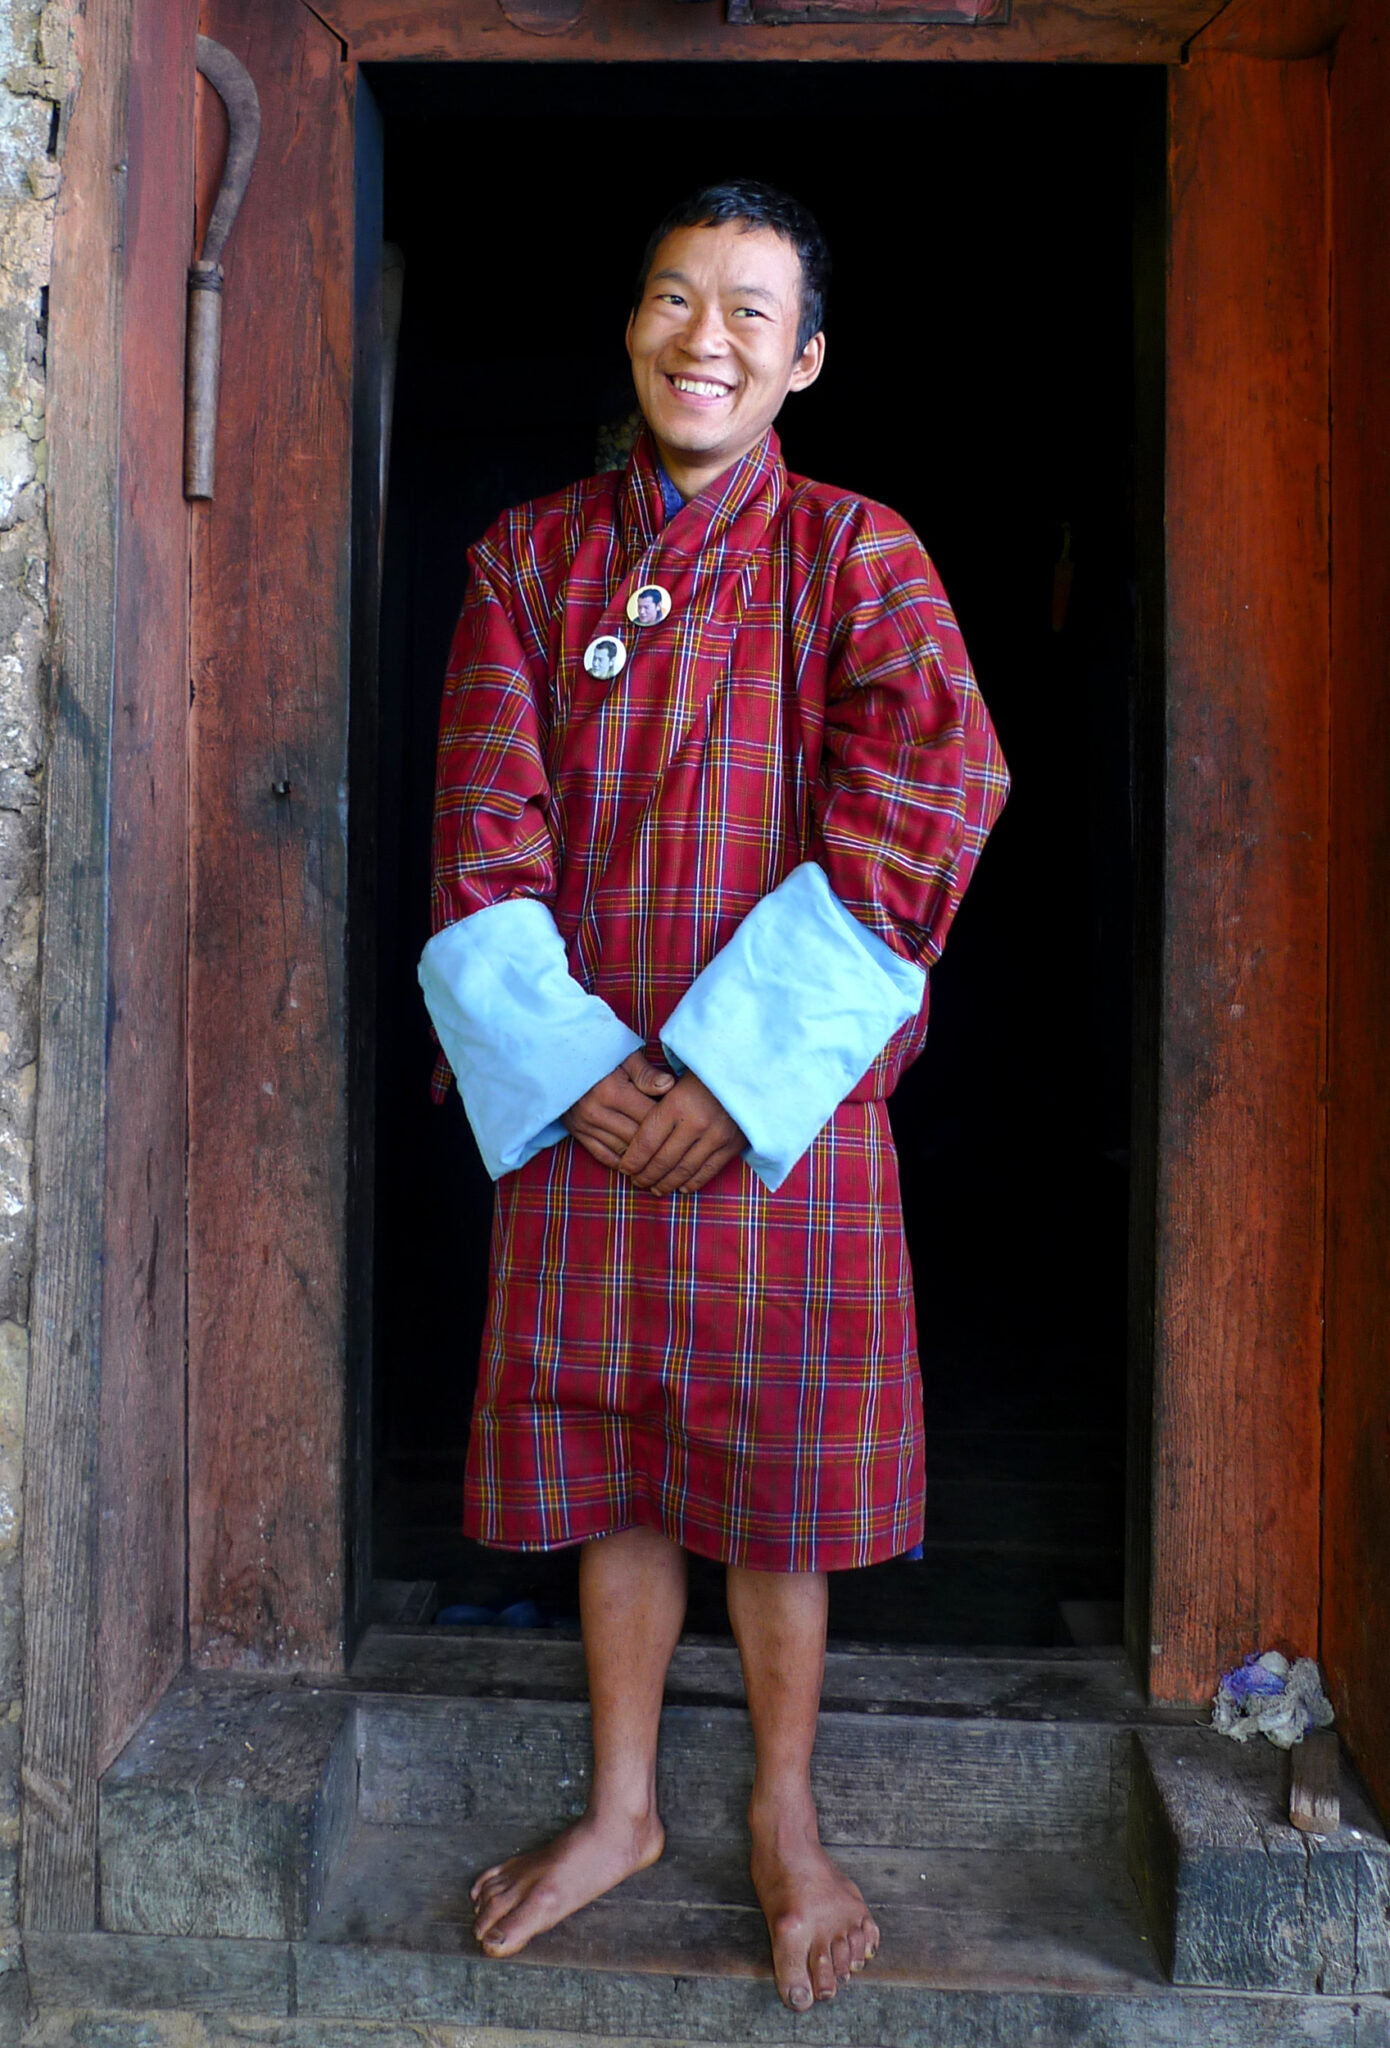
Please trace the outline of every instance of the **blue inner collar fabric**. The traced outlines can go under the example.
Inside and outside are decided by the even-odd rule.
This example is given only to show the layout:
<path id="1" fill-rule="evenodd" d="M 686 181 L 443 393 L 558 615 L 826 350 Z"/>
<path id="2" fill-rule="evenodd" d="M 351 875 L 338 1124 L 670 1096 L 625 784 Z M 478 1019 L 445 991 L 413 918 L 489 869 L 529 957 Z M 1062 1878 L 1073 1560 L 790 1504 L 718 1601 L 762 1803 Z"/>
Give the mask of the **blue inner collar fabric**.
<path id="1" fill-rule="evenodd" d="M 658 462 L 657 471 L 662 493 L 665 515 L 667 520 L 671 519 L 682 507 L 685 501 L 663 467 Z"/>

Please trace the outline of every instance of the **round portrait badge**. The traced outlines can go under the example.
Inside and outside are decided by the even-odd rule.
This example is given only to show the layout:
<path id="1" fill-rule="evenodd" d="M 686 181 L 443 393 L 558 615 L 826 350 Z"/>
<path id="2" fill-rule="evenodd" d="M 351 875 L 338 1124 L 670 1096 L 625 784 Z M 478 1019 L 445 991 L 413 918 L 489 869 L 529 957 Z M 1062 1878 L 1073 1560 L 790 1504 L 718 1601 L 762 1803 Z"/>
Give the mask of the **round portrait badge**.
<path id="1" fill-rule="evenodd" d="M 584 651 L 583 666 L 589 674 L 599 680 L 612 680 L 621 673 L 627 658 L 627 650 L 622 640 L 612 635 L 602 635 L 590 642 Z"/>
<path id="2" fill-rule="evenodd" d="M 626 614 L 629 621 L 640 626 L 657 625 L 664 621 L 671 611 L 672 600 L 669 592 L 661 586 L 652 584 L 637 587 L 627 599 Z"/>

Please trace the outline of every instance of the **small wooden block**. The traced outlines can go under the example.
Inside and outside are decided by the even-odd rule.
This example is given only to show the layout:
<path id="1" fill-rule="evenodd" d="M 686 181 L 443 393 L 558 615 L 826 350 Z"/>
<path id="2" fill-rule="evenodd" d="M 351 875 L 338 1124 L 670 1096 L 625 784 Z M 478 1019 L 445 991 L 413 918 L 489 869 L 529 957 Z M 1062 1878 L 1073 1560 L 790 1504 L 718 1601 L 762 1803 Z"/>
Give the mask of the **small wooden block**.
<path id="1" fill-rule="evenodd" d="M 1293 1825 L 1304 1832 L 1323 1835 L 1335 1833 L 1340 1825 L 1340 1758 L 1338 1737 L 1329 1729 L 1309 1733 L 1290 1753 L 1289 1818 Z"/>
<path id="2" fill-rule="evenodd" d="M 1239 1746 L 1210 1728 L 1179 1731 L 1150 1728 L 1136 1731 L 1130 1815 L 1131 1872 L 1147 1907 L 1159 1957 L 1176 1984 L 1218 1989 L 1358 1997 L 1390 1991 L 1390 1844 L 1350 1770 L 1345 1776 L 1340 1826 L 1313 1837 L 1288 1824 L 1288 1766 L 1283 1755 L 1261 1739 Z"/>

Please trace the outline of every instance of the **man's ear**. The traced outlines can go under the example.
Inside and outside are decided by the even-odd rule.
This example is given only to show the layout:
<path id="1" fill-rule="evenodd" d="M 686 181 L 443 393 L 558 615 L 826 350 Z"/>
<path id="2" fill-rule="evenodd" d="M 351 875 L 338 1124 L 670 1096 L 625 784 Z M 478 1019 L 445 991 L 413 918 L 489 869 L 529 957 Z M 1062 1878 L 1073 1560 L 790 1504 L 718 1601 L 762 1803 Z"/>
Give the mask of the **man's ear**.
<path id="1" fill-rule="evenodd" d="M 632 352 L 632 336 L 636 313 L 635 308 L 630 311 L 625 329 L 624 344 L 630 359 Z"/>
<path id="2" fill-rule="evenodd" d="M 807 388 L 817 380 L 823 366 L 825 351 L 825 338 L 823 332 L 819 332 L 810 338 L 793 367 L 788 387 L 789 391 L 800 391 Z"/>

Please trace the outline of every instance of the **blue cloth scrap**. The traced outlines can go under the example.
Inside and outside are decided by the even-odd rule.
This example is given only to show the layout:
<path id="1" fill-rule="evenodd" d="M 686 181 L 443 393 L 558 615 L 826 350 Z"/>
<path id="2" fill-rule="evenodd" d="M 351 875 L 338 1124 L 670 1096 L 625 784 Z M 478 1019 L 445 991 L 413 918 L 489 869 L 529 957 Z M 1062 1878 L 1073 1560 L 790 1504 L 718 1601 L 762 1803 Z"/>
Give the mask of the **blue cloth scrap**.
<path id="1" fill-rule="evenodd" d="M 1260 1664 L 1258 1651 L 1248 1656 L 1240 1666 L 1221 1676 L 1220 1687 L 1238 1700 L 1249 1696 L 1275 1697 L 1283 1693 L 1287 1682 L 1284 1676 Z"/>

